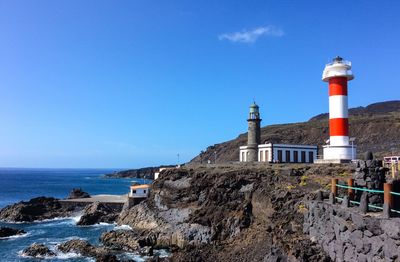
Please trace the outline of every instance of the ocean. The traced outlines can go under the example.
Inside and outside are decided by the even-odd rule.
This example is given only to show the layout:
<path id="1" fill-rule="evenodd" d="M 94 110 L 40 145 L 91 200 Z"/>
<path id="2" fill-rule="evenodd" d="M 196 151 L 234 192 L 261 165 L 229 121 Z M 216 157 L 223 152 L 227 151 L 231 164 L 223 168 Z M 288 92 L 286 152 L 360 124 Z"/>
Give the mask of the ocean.
<path id="1" fill-rule="evenodd" d="M 147 181 L 143 179 L 111 179 L 103 178 L 104 174 L 113 172 L 117 170 L 95 169 L 30 169 L 8 168 L 0 168 L 0 208 L 13 203 L 41 196 L 50 196 L 58 198 L 66 198 L 73 188 L 80 188 L 84 191 L 92 195 L 99 194 L 125 194 L 129 191 L 129 187 L 132 182 L 146 183 Z M 21 251 L 33 243 L 42 243 L 56 251 L 57 244 L 72 239 L 84 239 L 95 245 L 99 245 L 99 237 L 104 232 L 117 228 L 117 225 L 102 223 L 97 225 L 81 227 L 75 226 L 80 217 L 69 217 L 40 222 L 28 223 L 10 223 L 0 222 L 0 226 L 7 226 L 25 230 L 27 234 L 20 236 L 3 239 L 0 239 L 0 261 L 22 261 L 26 262 L 35 261 L 39 259 L 32 259 L 21 256 Z M 72 253 L 64 254 L 58 252 L 56 258 L 46 258 L 46 261 L 95 261 L 88 258 L 82 257 L 77 254 Z M 132 253 L 126 253 L 121 255 L 136 261 L 144 261 L 144 258 Z M 165 251 L 160 249 L 160 256 L 165 255 Z"/>

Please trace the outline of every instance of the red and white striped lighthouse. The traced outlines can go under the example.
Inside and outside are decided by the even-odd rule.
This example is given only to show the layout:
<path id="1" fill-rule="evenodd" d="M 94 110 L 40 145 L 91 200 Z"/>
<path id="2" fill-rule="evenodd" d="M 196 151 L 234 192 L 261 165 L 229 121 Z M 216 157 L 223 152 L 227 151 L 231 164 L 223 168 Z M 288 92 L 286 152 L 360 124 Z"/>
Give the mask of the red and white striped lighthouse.
<path id="1" fill-rule="evenodd" d="M 330 134 L 329 145 L 324 146 L 323 151 L 324 159 L 329 160 L 350 160 L 354 158 L 355 152 L 355 147 L 349 144 L 349 134 L 348 111 L 348 95 L 347 82 L 355 78 L 351 70 L 351 62 L 343 60 L 343 58 L 339 57 L 334 58 L 332 63 L 326 65 L 323 73 L 322 80 L 329 83 L 329 126 Z"/>

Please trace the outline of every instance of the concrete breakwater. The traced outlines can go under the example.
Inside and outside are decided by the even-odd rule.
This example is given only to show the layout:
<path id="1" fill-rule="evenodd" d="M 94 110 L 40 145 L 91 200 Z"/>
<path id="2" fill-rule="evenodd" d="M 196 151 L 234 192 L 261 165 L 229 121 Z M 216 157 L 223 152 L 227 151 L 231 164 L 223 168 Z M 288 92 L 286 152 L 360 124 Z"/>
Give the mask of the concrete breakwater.
<path id="1" fill-rule="evenodd" d="M 307 203 L 308 212 L 304 215 L 304 233 L 309 234 L 312 241 L 319 243 L 332 260 L 337 261 L 397 261 L 400 257 L 400 218 L 396 218 L 386 219 L 382 218 L 380 213 L 370 213 L 366 215 L 362 214 L 355 208 L 347 208 L 340 205 L 332 205 L 327 202 L 317 201 L 311 201 Z"/>
<path id="2" fill-rule="evenodd" d="M 128 199 L 127 195 L 96 195 L 86 198 L 79 198 L 73 199 L 59 200 L 60 203 L 62 207 L 66 208 L 75 209 L 82 209 L 94 203 L 98 202 L 103 204 L 109 207 L 115 211 L 116 212 L 120 212 L 122 209 L 124 205 L 128 200 Z"/>

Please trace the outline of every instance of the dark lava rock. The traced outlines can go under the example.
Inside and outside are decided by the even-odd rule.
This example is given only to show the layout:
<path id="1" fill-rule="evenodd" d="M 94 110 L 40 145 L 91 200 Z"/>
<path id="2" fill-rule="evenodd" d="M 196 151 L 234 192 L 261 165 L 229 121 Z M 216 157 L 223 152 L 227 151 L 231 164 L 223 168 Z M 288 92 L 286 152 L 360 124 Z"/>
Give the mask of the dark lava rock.
<path id="1" fill-rule="evenodd" d="M 55 253 L 53 252 L 47 247 L 42 244 L 37 244 L 35 243 L 33 244 L 24 250 L 23 249 L 23 254 L 24 256 L 35 257 L 42 257 L 49 256 L 47 257 L 55 256 Z"/>
<path id="2" fill-rule="evenodd" d="M 156 241 L 156 238 L 146 234 L 144 232 L 140 233 L 136 231 L 126 230 L 118 230 L 116 231 L 111 231 L 103 233 L 100 240 L 104 246 L 114 250 L 125 251 L 136 251 L 141 248 L 154 245 Z M 142 251 L 149 254 L 153 252 L 149 248 L 148 253 L 144 250 Z"/>
<path id="3" fill-rule="evenodd" d="M 324 174 L 327 168 L 336 174 L 342 167 L 314 167 L 304 171 L 303 177 L 308 182 L 299 186 L 299 176 L 290 176 L 290 170 L 297 168 L 293 165 L 275 165 L 259 166 L 252 163 L 212 166 L 187 166 L 176 169 L 165 170 L 163 175 L 153 183 L 152 191 L 147 200 L 121 213 L 117 223 L 128 225 L 132 228 L 153 232 L 156 242 L 145 246 L 170 247 L 172 261 L 231 261 L 229 262 L 281 260 L 286 259 L 290 261 L 325 261 L 327 257 L 321 247 L 312 243 L 308 236 L 302 232 L 305 209 L 304 203 L 313 193 L 321 189 L 321 177 L 329 182 L 332 176 Z M 123 238 L 116 234 L 111 237 L 113 245 Z M 134 233 L 126 239 L 141 240 Z M 178 250 L 172 250 L 175 246 Z"/>
<path id="4" fill-rule="evenodd" d="M 11 236 L 24 234 L 27 233 L 23 230 L 16 229 L 12 228 L 4 227 L 0 227 L 0 238 L 10 237 Z"/>
<path id="5" fill-rule="evenodd" d="M 85 255 L 93 254 L 95 249 L 90 243 L 84 240 L 75 239 L 63 243 L 58 246 L 58 249 L 63 252 L 65 253 L 70 252 L 75 252 Z"/>
<path id="6" fill-rule="evenodd" d="M 70 193 L 68 197 L 67 198 L 67 199 L 71 199 L 86 198 L 90 198 L 91 196 L 86 192 L 82 191 L 82 189 L 76 189 L 74 188 Z"/>
<path id="7" fill-rule="evenodd" d="M 58 248 L 60 251 L 65 253 L 72 252 L 78 253 L 84 256 L 96 258 L 96 261 L 104 261 L 111 262 L 118 261 L 116 256 L 106 249 L 105 248 L 92 246 L 90 243 L 84 240 L 74 239 L 76 240 L 71 240 L 66 242 L 59 245 Z"/>
<path id="8" fill-rule="evenodd" d="M 61 206 L 60 202 L 56 199 L 51 197 L 37 197 L 39 198 L 34 198 L 27 202 L 22 201 L 18 203 L 8 206 L 0 210 L 0 220 L 3 220 L 13 222 L 31 222 L 37 220 L 51 219 L 57 217 L 65 217 L 70 215 L 72 210 Z"/>
<path id="9" fill-rule="evenodd" d="M 110 223 L 114 222 L 116 219 L 118 215 L 118 213 L 114 210 L 108 206 L 102 203 L 96 202 L 91 204 L 85 208 L 84 213 L 78 222 L 77 225 L 91 225 L 96 224 L 101 222 Z"/>

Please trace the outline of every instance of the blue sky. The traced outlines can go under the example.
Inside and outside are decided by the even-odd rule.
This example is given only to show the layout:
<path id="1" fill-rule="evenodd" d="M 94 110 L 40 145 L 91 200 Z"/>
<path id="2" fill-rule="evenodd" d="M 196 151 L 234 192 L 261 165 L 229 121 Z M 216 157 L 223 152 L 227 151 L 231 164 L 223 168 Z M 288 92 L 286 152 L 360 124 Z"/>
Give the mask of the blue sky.
<path id="1" fill-rule="evenodd" d="M 387 100 L 398 100 L 400 96 L 397 77 L 400 58 L 400 29 L 399 1 L 179 1 L 83 1 L 79 0 L 51 1 L 0 1 L 0 166 L 27 167 L 110 167 L 123 168 L 175 163 L 179 152 L 181 161 L 188 161 L 207 146 L 234 138 L 247 130 L 246 119 L 248 108 L 254 97 L 261 108 L 263 125 L 304 121 L 315 115 L 328 110 L 327 84 L 321 81 L 323 66 L 338 54 L 351 61 L 356 78 L 349 85 L 349 106 L 354 107 Z"/>

